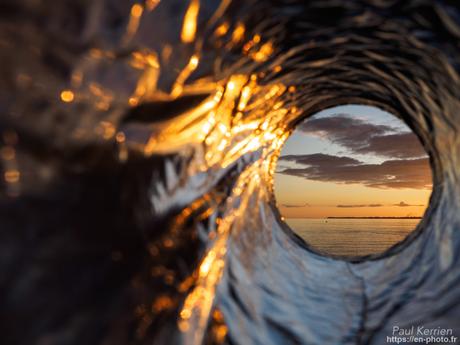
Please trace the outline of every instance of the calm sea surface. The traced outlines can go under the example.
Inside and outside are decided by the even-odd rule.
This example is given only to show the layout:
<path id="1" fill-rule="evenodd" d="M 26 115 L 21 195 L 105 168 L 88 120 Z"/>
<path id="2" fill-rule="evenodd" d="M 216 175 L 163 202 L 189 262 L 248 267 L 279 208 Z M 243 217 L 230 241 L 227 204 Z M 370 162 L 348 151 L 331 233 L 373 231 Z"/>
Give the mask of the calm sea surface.
<path id="1" fill-rule="evenodd" d="M 290 227 L 295 232 L 309 244 L 323 251 L 336 255 L 363 255 L 382 252 L 396 243 L 404 239 L 409 233 L 415 229 L 421 219 L 329 219 L 294 218 L 285 220 Z"/>

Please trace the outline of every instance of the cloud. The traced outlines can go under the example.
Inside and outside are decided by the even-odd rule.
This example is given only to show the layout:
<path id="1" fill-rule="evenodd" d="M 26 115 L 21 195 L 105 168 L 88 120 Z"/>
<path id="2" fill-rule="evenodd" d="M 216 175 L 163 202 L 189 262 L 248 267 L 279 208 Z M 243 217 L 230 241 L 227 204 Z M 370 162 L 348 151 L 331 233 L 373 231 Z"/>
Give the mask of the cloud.
<path id="1" fill-rule="evenodd" d="M 356 153 L 373 154 L 381 156 L 397 158 L 413 158 L 426 156 L 426 152 L 414 134 L 410 132 L 406 132 L 404 133 L 390 134 L 382 136 L 377 136 L 369 138 L 365 146 L 362 147 L 355 150 Z"/>
<path id="2" fill-rule="evenodd" d="M 372 207 L 381 207 L 385 205 L 379 204 L 352 204 L 350 205 L 338 205 L 335 207 L 340 208 L 355 208 Z"/>
<path id="3" fill-rule="evenodd" d="M 329 117 L 309 119 L 301 124 L 297 128 L 302 131 L 302 132 L 320 136 L 327 136 L 328 139 L 348 147 L 352 148 L 354 147 L 359 148 L 364 141 L 365 143 L 370 136 L 382 135 L 388 132 L 392 132 L 396 130 L 394 127 L 369 123 L 361 119 L 349 117 L 341 114 L 337 114 Z"/>
<path id="4" fill-rule="evenodd" d="M 359 160 L 353 158 L 342 156 L 337 156 L 318 153 L 313 154 L 301 155 L 289 155 L 281 156 L 280 159 L 282 161 L 287 161 L 294 162 L 298 164 L 309 165 L 316 165 L 326 167 L 335 167 L 355 165 L 362 164 Z"/>
<path id="5" fill-rule="evenodd" d="M 400 132 L 400 129 L 385 125 L 379 125 L 367 122 L 358 118 L 351 118 L 341 114 L 330 116 L 331 117 L 310 119 L 298 126 L 299 130 L 305 133 L 322 137 L 346 148 L 353 153 L 360 154 L 373 154 L 379 156 L 391 158 L 416 158 L 426 156 L 426 153 L 415 135 L 411 132 Z"/>
<path id="6" fill-rule="evenodd" d="M 404 207 L 419 206 L 426 206 L 424 205 L 414 205 L 408 204 L 403 201 L 401 201 L 401 202 L 397 204 L 393 204 L 393 206 Z"/>
<path id="7" fill-rule="evenodd" d="M 296 155 L 283 156 L 279 159 L 289 161 L 306 166 L 301 168 L 288 168 L 278 172 L 287 175 L 302 177 L 309 180 L 349 184 L 361 184 L 368 187 L 381 188 L 394 188 L 399 189 L 404 188 L 423 189 L 427 189 L 431 188 L 431 173 L 428 161 L 428 158 L 408 159 L 388 160 L 378 164 L 367 164 L 353 158 L 316 153 L 318 154 Z"/>
<path id="8" fill-rule="evenodd" d="M 306 207 L 310 207 L 310 204 L 307 203 L 303 204 L 283 204 L 281 205 L 287 208 L 295 208 Z"/>

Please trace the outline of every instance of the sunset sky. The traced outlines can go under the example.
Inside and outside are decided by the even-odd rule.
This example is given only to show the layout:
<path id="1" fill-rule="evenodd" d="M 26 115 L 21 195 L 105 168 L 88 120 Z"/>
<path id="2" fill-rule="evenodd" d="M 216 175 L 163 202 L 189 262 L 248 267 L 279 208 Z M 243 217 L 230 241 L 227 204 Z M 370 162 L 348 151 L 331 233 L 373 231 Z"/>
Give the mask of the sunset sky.
<path id="1" fill-rule="evenodd" d="M 373 107 L 349 105 L 337 107 L 320 112 L 299 125 L 287 141 L 279 158 L 274 185 L 277 203 L 282 215 L 287 218 L 321 218 L 331 216 L 422 216 L 427 206 L 431 192 L 432 177 L 428 157 L 416 136 L 401 120 L 388 113 Z"/>

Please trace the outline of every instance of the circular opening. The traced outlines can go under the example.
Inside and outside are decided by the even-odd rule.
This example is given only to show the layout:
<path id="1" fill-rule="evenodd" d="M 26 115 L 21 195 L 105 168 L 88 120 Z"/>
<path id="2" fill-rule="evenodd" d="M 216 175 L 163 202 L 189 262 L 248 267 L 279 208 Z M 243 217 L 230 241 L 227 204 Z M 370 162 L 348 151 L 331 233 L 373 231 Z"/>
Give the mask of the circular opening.
<path id="1" fill-rule="evenodd" d="M 405 123 L 395 116 L 376 107 L 357 105 L 347 105 L 334 107 L 320 112 L 299 123 L 284 145 L 278 161 L 274 179 L 274 192 L 280 214 L 289 227 L 313 249 L 331 256 L 352 257 L 383 253 L 389 248 L 405 239 L 417 226 L 423 216 L 428 205 L 432 189 L 432 175 L 428 156 L 417 137 Z"/>

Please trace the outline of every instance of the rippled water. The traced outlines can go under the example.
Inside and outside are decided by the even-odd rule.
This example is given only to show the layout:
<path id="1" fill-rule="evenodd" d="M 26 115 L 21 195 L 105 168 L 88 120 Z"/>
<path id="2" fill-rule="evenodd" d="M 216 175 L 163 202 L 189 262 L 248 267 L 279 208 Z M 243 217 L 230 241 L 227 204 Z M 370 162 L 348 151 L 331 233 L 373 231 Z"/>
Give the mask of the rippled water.
<path id="1" fill-rule="evenodd" d="M 460 96 L 459 61 L 460 13 L 454 1 L 361 1 L 231 0 L 119 2 L 121 1 L 63 2 L 6 1 L 2 4 L 0 37 L 2 70 L 0 104 L 1 158 L 0 233 L 1 259 L 1 334 L 8 344 L 196 344 L 203 343 L 260 344 L 382 344 L 394 325 L 445 326 L 460 335 L 460 248 L 459 121 Z M 431 204 L 417 231 L 384 255 L 342 260 L 314 254 L 281 221 L 273 200 L 272 177 L 279 150 L 297 121 L 319 110 L 346 103 L 375 105 L 403 118 L 417 134 L 431 158 L 434 180 Z"/>
<path id="2" fill-rule="evenodd" d="M 293 218 L 291 219 L 286 219 L 286 223 L 305 241 L 315 249 L 330 255 L 347 256 L 361 256 L 380 253 L 388 249 L 395 244 L 402 241 L 409 233 L 415 229 L 419 220 L 417 219 L 335 219 Z"/>

